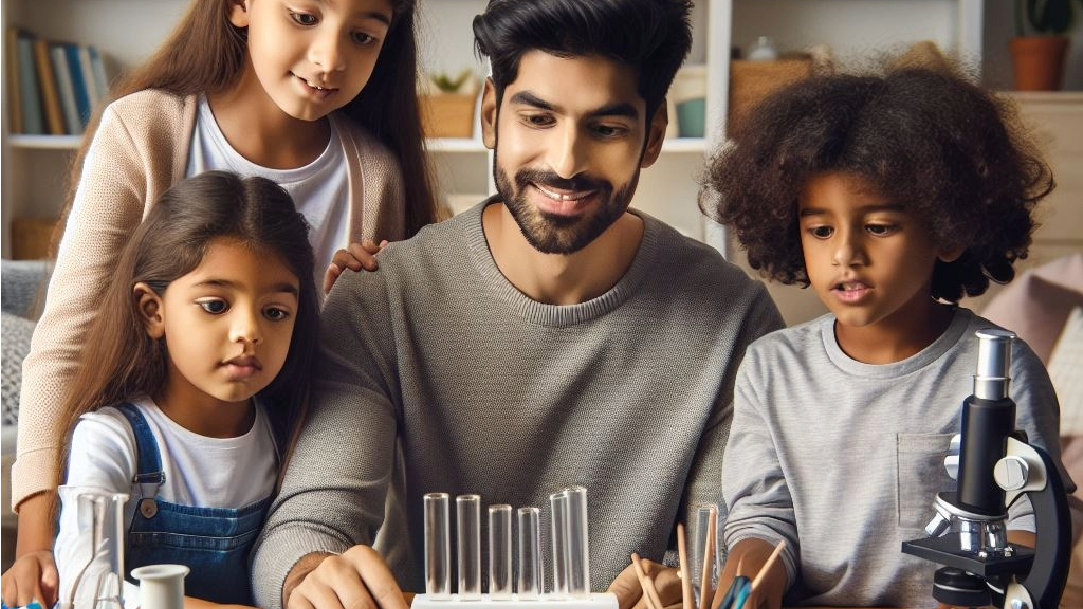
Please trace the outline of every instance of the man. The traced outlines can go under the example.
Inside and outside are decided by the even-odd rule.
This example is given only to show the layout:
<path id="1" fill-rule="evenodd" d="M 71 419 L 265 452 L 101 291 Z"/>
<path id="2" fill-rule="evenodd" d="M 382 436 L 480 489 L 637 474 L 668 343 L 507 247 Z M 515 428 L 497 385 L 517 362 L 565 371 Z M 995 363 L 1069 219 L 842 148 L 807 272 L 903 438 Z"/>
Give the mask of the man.
<path id="1" fill-rule="evenodd" d="M 328 299 L 323 317 L 322 352 L 311 417 L 300 437 L 254 558 L 254 585 L 259 606 L 405 608 L 393 571 L 405 589 L 422 590 L 422 497 L 426 492 L 479 493 L 484 503 L 545 507 L 549 494 L 574 483 L 588 488 L 592 587 L 603 590 L 627 565 L 630 552 L 661 560 L 683 508 L 719 498 L 721 455 L 729 430 L 734 373 L 748 343 L 783 324 L 766 291 L 708 247 L 639 212 L 628 210 L 641 170 L 657 160 L 667 124 L 664 95 L 691 43 L 688 0 L 493 0 L 473 24 L 479 51 L 493 60 L 481 105 L 483 141 L 494 150 L 497 196 L 452 219 L 426 228 L 413 239 L 386 246 L 377 272 L 342 275 Z M 371 546 L 379 528 L 386 562 Z M 633 593 L 620 587 L 621 604 L 630 605 Z"/>

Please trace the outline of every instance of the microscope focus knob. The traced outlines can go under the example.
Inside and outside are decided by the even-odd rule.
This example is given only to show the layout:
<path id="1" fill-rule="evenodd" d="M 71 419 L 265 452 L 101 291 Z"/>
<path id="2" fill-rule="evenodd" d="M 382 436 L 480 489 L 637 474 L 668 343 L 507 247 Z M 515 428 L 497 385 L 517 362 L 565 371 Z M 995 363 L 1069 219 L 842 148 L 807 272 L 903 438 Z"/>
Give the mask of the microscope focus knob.
<path id="1" fill-rule="evenodd" d="M 1007 456 L 997 461 L 994 467 L 994 479 L 1001 488 L 1006 491 L 1013 491 L 1022 489 L 1026 484 L 1029 474 L 1029 467 L 1027 463 L 1023 458 L 1016 456 Z"/>
<path id="2" fill-rule="evenodd" d="M 958 480 L 959 465 L 960 459 L 958 455 L 950 455 L 945 457 L 943 463 L 946 471 L 951 479 Z"/>

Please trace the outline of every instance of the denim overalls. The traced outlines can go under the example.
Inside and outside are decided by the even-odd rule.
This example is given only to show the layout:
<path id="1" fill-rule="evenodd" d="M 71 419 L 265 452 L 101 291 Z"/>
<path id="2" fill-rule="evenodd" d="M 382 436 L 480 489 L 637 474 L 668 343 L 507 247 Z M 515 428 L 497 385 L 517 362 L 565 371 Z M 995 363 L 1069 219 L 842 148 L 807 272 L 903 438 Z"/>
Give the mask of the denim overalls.
<path id="1" fill-rule="evenodd" d="M 157 443 L 143 414 L 132 404 L 116 404 L 133 429 L 137 450 L 136 475 L 132 483 L 140 485 L 142 498 L 137 506 L 129 531 L 126 545 L 125 566 L 127 578 L 131 581 L 130 571 L 136 567 L 154 564 L 181 564 L 190 567 L 190 572 L 185 579 L 185 595 L 219 603 L 252 605 L 248 561 L 249 552 L 260 530 L 272 498 L 268 497 L 240 509 L 193 507 L 167 502 L 158 497 L 158 492 L 165 479 Z"/>

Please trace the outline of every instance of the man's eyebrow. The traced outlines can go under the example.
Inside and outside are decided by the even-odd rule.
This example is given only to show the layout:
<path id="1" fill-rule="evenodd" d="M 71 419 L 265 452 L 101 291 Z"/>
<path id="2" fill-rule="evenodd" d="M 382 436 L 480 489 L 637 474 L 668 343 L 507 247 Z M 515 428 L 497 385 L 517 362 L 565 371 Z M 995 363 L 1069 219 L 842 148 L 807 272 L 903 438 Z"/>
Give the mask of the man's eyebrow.
<path id="1" fill-rule="evenodd" d="M 555 109 L 553 105 L 528 91 L 519 91 L 512 95 L 509 102 L 513 104 L 528 105 L 543 110 L 552 111 Z"/>
<path id="2" fill-rule="evenodd" d="M 556 106 L 528 91 L 518 91 L 509 98 L 509 102 L 513 104 L 526 105 L 542 110 L 554 112 L 558 112 L 562 110 L 560 106 Z M 639 113 L 633 104 L 625 102 L 618 102 L 591 111 L 588 116 L 621 116 L 637 120 Z"/>

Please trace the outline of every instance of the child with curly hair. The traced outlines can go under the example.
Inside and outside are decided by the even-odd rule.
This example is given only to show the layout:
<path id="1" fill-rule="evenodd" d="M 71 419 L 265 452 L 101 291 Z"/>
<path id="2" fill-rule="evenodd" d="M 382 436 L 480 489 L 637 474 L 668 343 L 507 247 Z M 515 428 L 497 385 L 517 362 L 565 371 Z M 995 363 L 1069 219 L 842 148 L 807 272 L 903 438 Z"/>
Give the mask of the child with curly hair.
<path id="1" fill-rule="evenodd" d="M 993 324 L 956 304 L 963 294 L 981 295 L 992 281 L 1011 281 L 1014 261 L 1028 254 L 1035 204 L 1053 189 L 1052 173 L 1019 132 L 1015 115 L 1006 103 L 955 74 L 910 68 L 878 76 L 839 75 L 815 77 L 788 87 L 761 104 L 711 162 L 706 182 L 721 195 L 717 208 L 703 210 L 732 228 L 754 267 L 770 279 L 812 287 L 830 311 L 818 319 L 764 336 L 749 347 L 737 377 L 733 422 L 723 464 L 724 538 L 729 556 L 718 587 L 725 591 L 736 574 L 756 574 L 780 540 L 787 544 L 747 606 L 778 608 L 786 595 L 787 604 L 916 607 L 930 605 L 934 564 L 900 552 L 901 541 L 924 536 L 936 493 L 955 488 L 941 463 L 958 428 L 959 402 L 971 393 L 977 346 L 975 331 Z M 1018 340 L 1013 350 L 1010 393 L 1017 405 L 1017 425 L 1060 464 L 1058 403 L 1044 367 L 1028 346 Z M 1009 540 L 1033 546 L 1034 517 L 1024 500 L 1009 511 Z"/>

